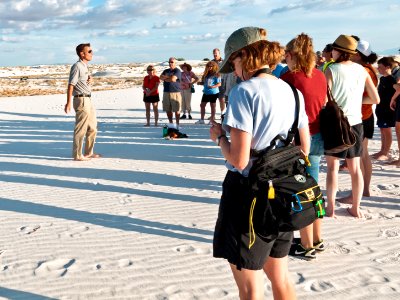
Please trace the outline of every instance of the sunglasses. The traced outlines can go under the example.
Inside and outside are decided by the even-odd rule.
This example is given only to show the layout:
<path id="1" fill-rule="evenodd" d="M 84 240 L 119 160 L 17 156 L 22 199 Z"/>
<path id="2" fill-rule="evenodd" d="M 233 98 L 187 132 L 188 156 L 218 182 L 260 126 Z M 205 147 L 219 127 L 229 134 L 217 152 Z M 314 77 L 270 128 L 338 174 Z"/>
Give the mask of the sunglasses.
<path id="1" fill-rule="evenodd" d="M 90 55 L 93 51 L 94 50 L 89 50 L 88 52 Z"/>
<path id="2" fill-rule="evenodd" d="M 169 61 L 169 63 L 174 63 L 174 61 Z"/>
<path id="3" fill-rule="evenodd" d="M 155 69 L 147 69 L 147 72 L 153 71 Z"/>

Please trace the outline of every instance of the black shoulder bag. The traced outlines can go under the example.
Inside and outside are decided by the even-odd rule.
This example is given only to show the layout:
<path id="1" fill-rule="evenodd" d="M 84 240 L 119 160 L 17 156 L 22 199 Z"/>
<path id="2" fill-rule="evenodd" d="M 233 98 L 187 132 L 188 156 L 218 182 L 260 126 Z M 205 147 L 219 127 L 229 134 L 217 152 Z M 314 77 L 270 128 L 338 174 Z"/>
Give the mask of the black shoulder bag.
<path id="1" fill-rule="evenodd" d="M 298 125 L 300 105 L 298 93 L 295 87 L 291 85 L 296 101 L 296 115 L 295 120 L 285 140 L 281 135 L 276 136 L 272 141 L 269 147 L 260 151 L 251 150 L 251 156 L 256 158 L 253 162 L 252 168 L 250 169 L 249 178 L 254 197 L 250 205 L 249 212 L 249 249 L 255 243 L 256 234 L 261 238 L 280 233 L 298 230 L 310 224 L 318 218 L 322 218 L 325 214 L 325 203 L 319 185 L 311 175 L 306 172 L 306 162 L 303 154 L 299 146 L 294 145 L 294 140 L 295 136 L 298 131 Z M 284 146 L 276 148 L 278 140 L 282 142 Z"/>

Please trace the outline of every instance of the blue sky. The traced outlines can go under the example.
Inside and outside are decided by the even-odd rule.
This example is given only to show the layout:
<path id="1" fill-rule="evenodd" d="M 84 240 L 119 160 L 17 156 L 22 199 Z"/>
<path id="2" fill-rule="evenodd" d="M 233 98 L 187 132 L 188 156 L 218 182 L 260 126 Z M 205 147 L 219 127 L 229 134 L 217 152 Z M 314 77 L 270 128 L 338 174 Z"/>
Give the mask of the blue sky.
<path id="1" fill-rule="evenodd" d="M 181 57 L 185 59 L 202 59 L 211 56 L 212 49 L 218 47 L 223 51 L 225 40 L 235 30 L 244 26 L 255 26 L 267 28 L 269 40 L 276 40 L 284 44 L 301 32 L 305 32 L 313 38 L 316 50 L 322 50 L 325 44 L 332 42 L 340 34 L 354 34 L 370 42 L 373 50 L 379 54 L 397 54 L 400 47 L 399 31 L 400 27 L 400 0 L 302 0 L 296 1 L 238 0 L 56 0 L 0 0 L 0 66 L 10 66 L 63 63 L 72 63 L 76 60 L 75 47 L 82 42 L 90 42 L 95 52 L 93 63 L 119 63 L 165 61 L 169 56 Z"/>

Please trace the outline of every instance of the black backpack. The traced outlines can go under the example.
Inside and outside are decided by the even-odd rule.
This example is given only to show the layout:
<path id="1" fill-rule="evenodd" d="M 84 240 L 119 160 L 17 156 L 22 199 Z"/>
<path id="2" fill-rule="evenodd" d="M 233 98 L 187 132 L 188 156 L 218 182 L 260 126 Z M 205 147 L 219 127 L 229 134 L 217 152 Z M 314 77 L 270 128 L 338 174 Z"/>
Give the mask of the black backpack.
<path id="1" fill-rule="evenodd" d="M 285 232 L 298 230 L 310 224 L 318 218 L 322 218 L 325 214 L 325 205 L 321 190 L 318 184 L 312 176 L 306 172 L 306 162 L 299 146 L 294 145 L 294 139 L 298 130 L 299 108 L 300 107 L 299 98 L 296 88 L 291 85 L 296 101 L 296 117 L 294 123 L 289 131 L 286 139 L 279 135 L 274 138 L 269 147 L 260 151 L 252 151 L 251 156 L 256 158 L 250 170 L 249 177 L 253 198 L 249 206 L 249 233 L 250 237 L 249 248 L 254 244 L 256 233 L 261 237 Z M 282 142 L 284 146 L 276 148 L 278 140 Z"/>

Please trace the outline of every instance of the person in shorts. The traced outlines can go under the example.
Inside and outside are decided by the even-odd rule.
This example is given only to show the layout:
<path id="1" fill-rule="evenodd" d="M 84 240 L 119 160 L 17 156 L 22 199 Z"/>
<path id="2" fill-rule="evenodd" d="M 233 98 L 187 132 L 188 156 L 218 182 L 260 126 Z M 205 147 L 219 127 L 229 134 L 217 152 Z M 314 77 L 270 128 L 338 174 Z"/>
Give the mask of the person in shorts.
<path id="1" fill-rule="evenodd" d="M 327 169 L 326 188 L 327 198 L 326 217 L 335 217 L 335 204 L 338 185 L 339 158 L 346 159 L 347 164 L 351 178 L 352 198 L 351 207 L 347 210 L 350 215 L 357 218 L 361 218 L 363 216 L 360 210 L 360 204 L 364 186 L 360 158 L 362 151 L 363 130 L 361 104 L 375 104 L 379 103 L 379 96 L 372 80 L 363 66 L 350 60 L 351 56 L 357 53 L 356 49 L 358 44 L 354 37 L 346 35 L 340 35 L 333 44 L 332 55 L 335 62 L 329 65 L 325 72 L 326 78 L 333 97 L 347 118 L 356 136 L 356 141 L 355 145 L 344 151 L 336 154 L 326 154 Z M 363 95 L 365 89 L 367 95 Z"/>
<path id="2" fill-rule="evenodd" d="M 159 96 L 158 87 L 160 83 L 160 78 L 156 74 L 154 66 L 150 65 L 147 68 L 148 75 L 144 77 L 142 86 L 144 95 L 143 96 L 143 102 L 145 103 L 146 115 L 146 122 L 145 126 L 150 126 L 150 105 L 152 105 L 154 114 L 154 122 L 156 127 L 158 124 L 159 113 L 158 112 L 158 103 L 160 100 Z"/>
<path id="3" fill-rule="evenodd" d="M 197 84 L 203 84 L 203 94 L 200 106 L 201 115 L 201 119 L 196 122 L 196 124 L 205 124 L 204 118 L 205 116 L 205 108 L 208 102 L 210 103 L 211 111 L 211 121 L 215 120 L 216 108 L 216 101 L 219 96 L 219 88 L 221 85 L 221 78 L 218 72 L 219 67 L 216 62 L 211 61 L 206 64 L 204 72 L 200 83 Z"/>
<path id="4" fill-rule="evenodd" d="M 219 146 L 226 161 L 227 172 L 223 185 L 222 195 L 214 234 L 213 249 L 214 257 L 223 258 L 228 261 L 239 291 L 239 299 L 264 299 L 264 271 L 271 283 L 274 299 L 295 299 L 295 290 L 288 271 L 288 256 L 293 236 L 293 232 L 280 232 L 277 227 L 269 234 L 261 236 L 256 227 L 254 245 L 253 241 L 254 235 L 249 230 L 249 207 L 253 198 L 248 178 L 252 163 L 250 156 L 251 149 L 259 151 L 265 149 L 279 133 L 285 139 L 287 134 L 282 128 L 291 128 L 295 117 L 296 103 L 292 89 L 288 84 L 268 73 L 280 60 L 285 50 L 278 42 L 266 41 L 266 30 L 258 27 L 245 27 L 237 30 L 230 35 L 225 45 L 225 59 L 220 68 L 220 73 L 228 73 L 234 70 L 237 76 L 241 78 L 242 82 L 233 87 L 229 95 L 229 102 L 222 125 L 213 121 L 210 130 L 210 137 Z M 299 91 L 299 100 L 300 104 L 298 125 L 302 151 L 308 156 L 310 138 L 303 96 Z M 226 135 L 228 131 L 230 140 Z"/>
<path id="5" fill-rule="evenodd" d="M 181 89 L 181 71 L 176 66 L 176 60 L 174 57 L 170 57 L 168 61 L 169 67 L 168 69 L 164 70 L 160 76 L 160 79 L 164 81 L 163 96 L 163 109 L 166 113 L 169 121 L 169 123 L 173 123 L 173 114 L 175 114 L 176 124 L 177 128 L 179 125 L 180 113 L 182 104 Z"/>

